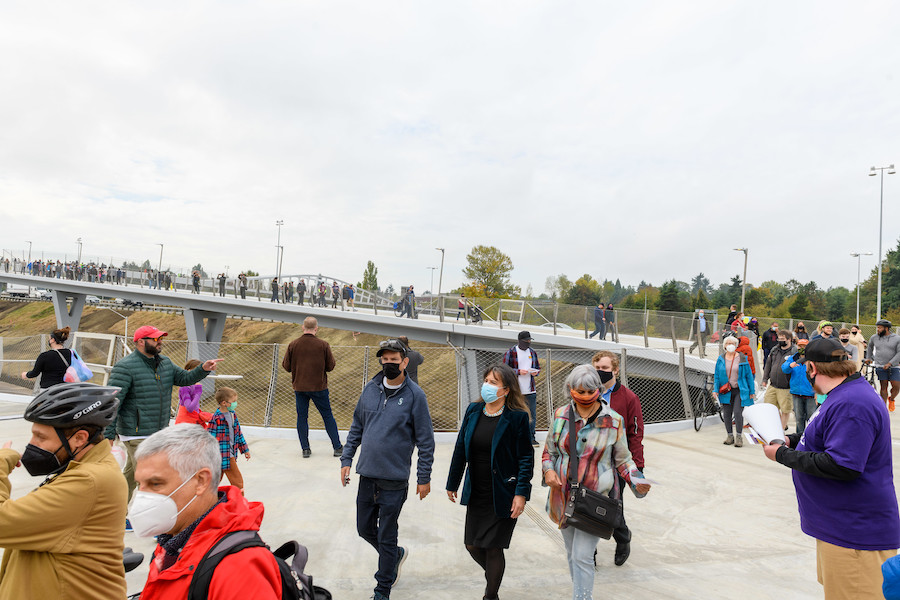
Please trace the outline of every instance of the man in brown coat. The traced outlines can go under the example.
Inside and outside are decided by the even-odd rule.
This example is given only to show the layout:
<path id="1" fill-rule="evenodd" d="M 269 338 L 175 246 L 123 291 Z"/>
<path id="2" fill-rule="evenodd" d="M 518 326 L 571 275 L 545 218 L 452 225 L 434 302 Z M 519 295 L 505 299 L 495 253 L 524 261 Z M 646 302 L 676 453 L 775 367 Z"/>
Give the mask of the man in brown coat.
<path id="1" fill-rule="evenodd" d="M 282 367 L 291 374 L 296 403 L 297 417 L 297 430 L 304 458 L 311 457 L 311 451 L 308 433 L 308 411 L 309 403 L 311 399 L 322 417 L 326 431 L 333 445 L 335 457 L 340 457 L 343 449 L 334 417 L 331 410 L 327 380 L 327 373 L 335 368 L 335 360 L 329 344 L 316 337 L 318 329 L 317 320 L 313 317 L 307 317 L 303 323 L 303 334 L 289 344 L 283 360 Z"/>

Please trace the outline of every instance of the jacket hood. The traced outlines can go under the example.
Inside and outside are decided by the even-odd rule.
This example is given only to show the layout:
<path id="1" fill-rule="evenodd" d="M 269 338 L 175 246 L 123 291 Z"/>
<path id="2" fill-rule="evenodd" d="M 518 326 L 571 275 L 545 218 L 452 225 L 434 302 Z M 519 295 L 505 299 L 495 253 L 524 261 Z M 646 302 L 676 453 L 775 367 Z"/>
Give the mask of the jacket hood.
<path id="1" fill-rule="evenodd" d="M 226 493 L 227 501 L 220 504 L 204 519 L 195 531 L 195 536 L 200 529 L 204 533 L 212 533 L 218 537 L 231 531 L 244 530 L 259 530 L 264 515 L 264 505 L 260 502 L 248 502 L 239 489 L 233 486 L 223 486 L 218 489 Z"/>
<path id="2" fill-rule="evenodd" d="M 745 336 L 740 336 L 739 341 L 738 347 L 748 346 L 749 348 L 749 338 Z"/>

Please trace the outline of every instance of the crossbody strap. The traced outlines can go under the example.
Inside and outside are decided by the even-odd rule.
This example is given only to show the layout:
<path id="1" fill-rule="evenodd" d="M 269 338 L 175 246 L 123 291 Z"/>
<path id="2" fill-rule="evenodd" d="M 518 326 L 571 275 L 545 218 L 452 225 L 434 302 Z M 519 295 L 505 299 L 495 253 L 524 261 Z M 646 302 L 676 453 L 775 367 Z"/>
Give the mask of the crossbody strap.
<path id="1" fill-rule="evenodd" d="M 575 420 L 574 407 L 570 405 L 569 410 L 569 429 L 568 433 L 569 451 L 569 467 L 567 477 L 570 487 L 574 489 L 581 484 L 581 480 L 578 478 L 577 463 L 575 459 L 576 451 L 576 445 L 574 431 Z M 618 498 L 618 482 L 616 478 L 617 473 L 614 473 L 614 478 L 612 491 L 617 493 L 615 496 L 610 495 L 610 497 Z M 614 457 L 614 448 L 610 447 L 613 470 L 615 471 L 616 467 Z M 575 478 L 573 482 L 573 472 Z"/>
<path id="2" fill-rule="evenodd" d="M 55 349 L 56 353 L 58 354 L 65 364 L 67 369 L 68 367 L 69 369 L 70 364 L 64 357 L 64 355 L 57 349 Z"/>

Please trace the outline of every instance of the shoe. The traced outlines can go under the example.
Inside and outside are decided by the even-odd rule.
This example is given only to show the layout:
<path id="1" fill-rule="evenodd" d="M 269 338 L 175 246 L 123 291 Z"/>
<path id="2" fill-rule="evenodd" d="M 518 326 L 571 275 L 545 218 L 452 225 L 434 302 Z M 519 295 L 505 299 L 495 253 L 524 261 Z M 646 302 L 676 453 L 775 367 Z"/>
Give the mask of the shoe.
<path id="1" fill-rule="evenodd" d="M 627 560 L 630 555 L 630 542 L 624 543 L 617 543 L 614 558 L 614 562 L 616 566 L 620 566 L 624 564 Z"/>
<path id="2" fill-rule="evenodd" d="M 896 400 L 892 399 L 890 400 L 889 401 L 889 412 L 894 412 L 895 408 L 895 401 Z"/>
<path id="3" fill-rule="evenodd" d="M 400 575 L 400 570 L 403 564 L 408 556 L 408 551 L 403 547 L 398 547 L 397 561 L 395 565 L 392 586 L 396 585 L 399 579 Z"/>
<path id="4" fill-rule="evenodd" d="M 735 447 L 742 447 L 743 445 L 743 436 L 739 434 L 735 437 L 734 444 Z"/>
<path id="5" fill-rule="evenodd" d="M 309 458 L 311 455 L 311 449 L 303 449 L 302 454 L 303 458 Z"/>
<path id="6" fill-rule="evenodd" d="M 371 600 L 389 600 L 389 597 L 382 594 L 378 592 L 375 592 L 371 598 Z"/>
<path id="7" fill-rule="evenodd" d="M 539 448 L 540 446 L 539 442 L 534 439 L 532 441 L 532 446 L 535 448 Z"/>
<path id="8" fill-rule="evenodd" d="M 725 445 L 731 445 L 735 443 L 735 439 L 733 435 L 732 434 L 728 434 L 724 442 L 722 443 Z"/>
<path id="9" fill-rule="evenodd" d="M 333 457 L 341 457 L 342 455 L 343 450 L 343 446 L 340 446 L 334 449 Z"/>
<path id="10" fill-rule="evenodd" d="M 129 520 L 129 519 L 126 518 L 125 523 L 125 531 L 126 533 L 131 532 L 135 531 L 134 530 Z"/>

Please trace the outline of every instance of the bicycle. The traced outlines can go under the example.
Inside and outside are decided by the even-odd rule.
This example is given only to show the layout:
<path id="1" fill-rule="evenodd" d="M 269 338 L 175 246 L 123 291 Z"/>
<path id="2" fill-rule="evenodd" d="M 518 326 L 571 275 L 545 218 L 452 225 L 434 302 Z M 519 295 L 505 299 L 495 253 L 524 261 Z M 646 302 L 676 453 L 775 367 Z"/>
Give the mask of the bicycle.
<path id="1" fill-rule="evenodd" d="M 702 394 L 692 399 L 691 406 L 693 415 L 694 431 L 699 431 L 703 424 L 707 416 L 717 415 L 724 424 L 724 417 L 721 405 L 717 398 L 711 393 L 712 385 L 712 381 L 708 380 L 705 386 Z"/>

